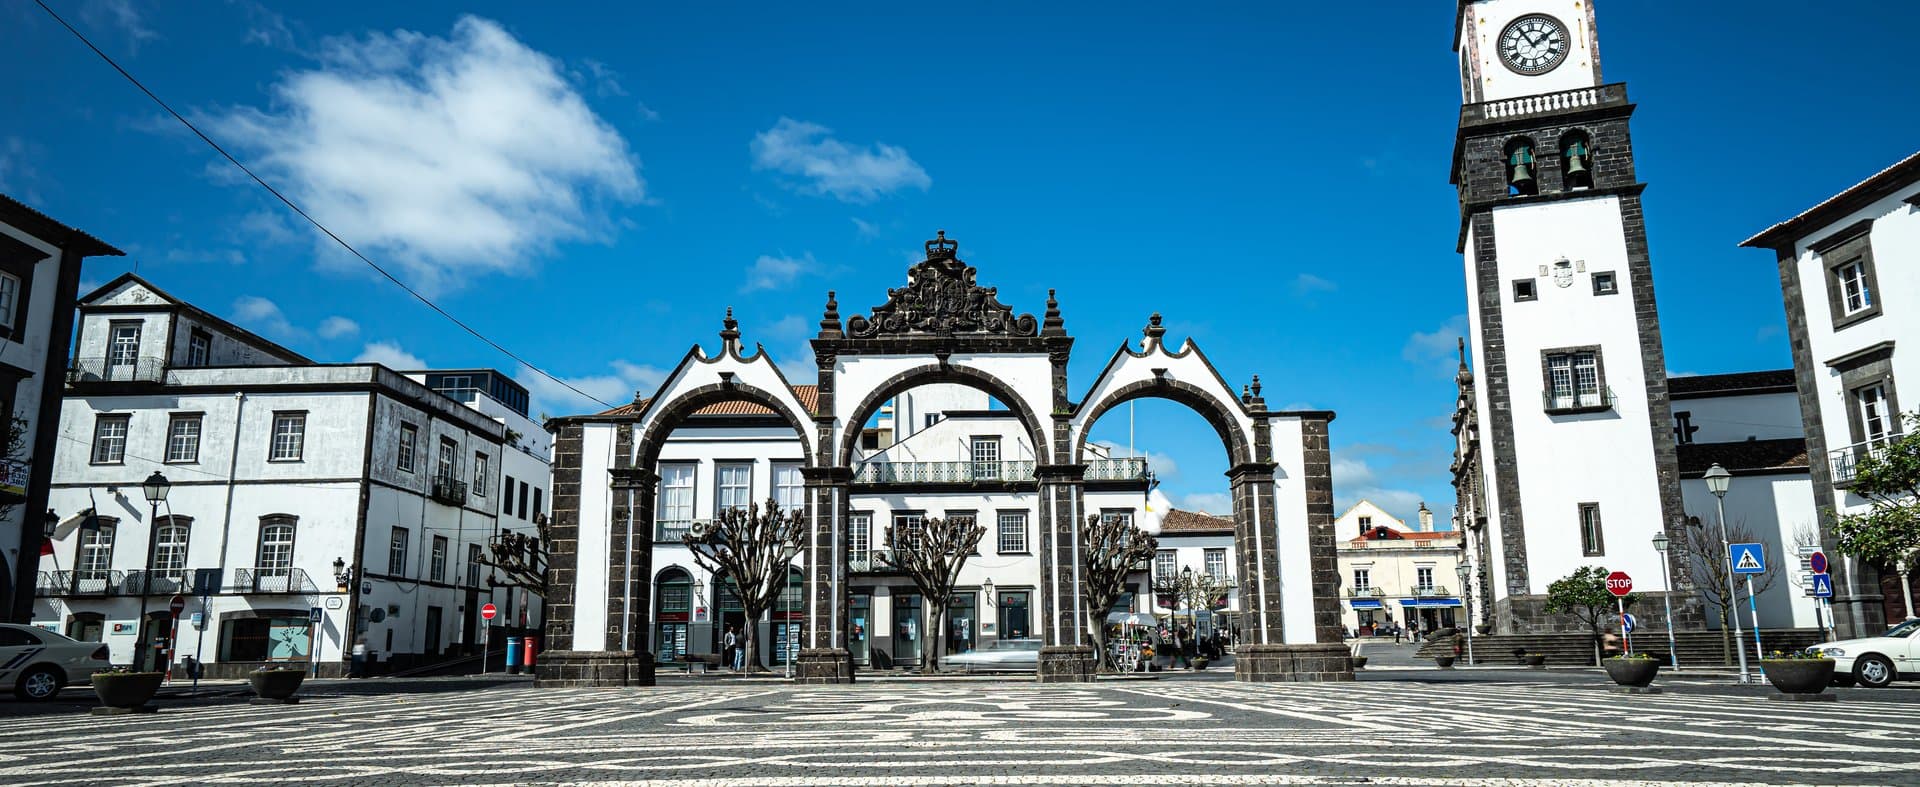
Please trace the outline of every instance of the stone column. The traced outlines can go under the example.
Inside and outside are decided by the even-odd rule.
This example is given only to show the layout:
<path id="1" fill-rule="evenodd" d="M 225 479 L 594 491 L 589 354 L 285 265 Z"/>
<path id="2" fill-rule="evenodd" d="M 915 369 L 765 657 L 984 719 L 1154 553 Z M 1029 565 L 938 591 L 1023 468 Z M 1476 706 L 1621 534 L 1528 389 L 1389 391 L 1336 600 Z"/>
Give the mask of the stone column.
<path id="1" fill-rule="evenodd" d="M 581 484 L 602 481 L 582 477 L 582 425 L 566 424 L 556 440 L 548 574 L 550 602 L 546 607 L 546 643 L 536 668 L 536 687 L 653 686 L 654 660 L 646 645 L 649 639 L 653 497 L 658 478 L 649 470 L 630 467 L 631 426 L 621 424 L 616 442 L 618 458 L 608 481 L 613 503 L 608 512 L 609 580 L 605 588 L 576 587 Z M 609 615 L 604 619 L 577 621 L 574 602 L 579 593 L 607 593 Z M 576 626 L 606 626 L 611 647 L 604 651 L 573 651 Z M 633 608 L 627 608 L 627 512 L 634 512 Z M 620 647 L 623 623 L 631 645 Z M 628 506 L 628 491 L 632 491 L 634 503 Z"/>
<path id="2" fill-rule="evenodd" d="M 853 683 L 854 663 L 848 645 L 847 575 L 849 548 L 846 525 L 849 508 L 848 492 L 853 471 L 842 467 L 803 467 L 807 490 L 809 529 L 803 547 L 808 604 L 805 613 L 804 641 L 796 662 L 796 680 L 802 684 Z"/>
<path id="3" fill-rule="evenodd" d="M 1305 510 L 1275 510 L 1274 462 L 1257 460 L 1230 469 L 1237 526 L 1236 541 L 1243 573 L 1241 601 L 1252 613 L 1243 625 L 1243 644 L 1235 652 L 1235 673 L 1238 680 L 1261 682 L 1350 681 L 1354 678 L 1340 620 L 1339 585 L 1334 540 L 1328 428 L 1331 413 L 1302 417 L 1303 478 L 1306 501 Z M 1278 536 L 1283 519 L 1289 526 L 1307 529 L 1312 576 L 1305 578 L 1314 597 L 1312 620 L 1284 620 L 1278 571 L 1279 561 Z M 1286 644 L 1287 625 L 1310 631 L 1310 643 Z M 1255 456 L 1271 456 L 1263 447 Z"/>
<path id="4" fill-rule="evenodd" d="M 1093 680 L 1097 664 L 1085 630 L 1084 602 L 1079 583 L 1080 565 L 1080 537 L 1084 465 L 1042 465 L 1037 468 L 1039 531 L 1041 538 L 1042 577 L 1040 607 L 1034 616 L 1042 632 L 1043 647 L 1039 655 L 1037 680 L 1041 682 L 1087 682 Z"/>

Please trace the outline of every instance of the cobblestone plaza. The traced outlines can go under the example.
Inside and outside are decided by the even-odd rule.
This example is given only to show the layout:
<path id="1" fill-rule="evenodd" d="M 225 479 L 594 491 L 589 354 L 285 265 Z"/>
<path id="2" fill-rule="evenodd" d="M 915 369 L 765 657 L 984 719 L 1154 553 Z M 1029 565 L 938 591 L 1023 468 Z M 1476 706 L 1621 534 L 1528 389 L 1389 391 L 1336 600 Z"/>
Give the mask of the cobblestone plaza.
<path id="1" fill-rule="evenodd" d="M 1412 671 L 1372 674 L 1359 683 L 1250 685 L 1202 676 L 1059 686 L 995 680 L 877 681 L 825 688 L 736 679 L 675 683 L 652 688 L 533 690 L 521 682 L 419 682 L 406 687 L 326 682 L 309 687 L 298 705 L 253 707 L 235 697 L 169 702 L 155 715 L 94 718 L 77 696 L 52 707 L 7 703 L 0 738 L 0 780 L 12 785 L 130 783 L 363 785 L 367 784 L 687 783 L 725 785 L 898 784 L 1638 784 L 1920 784 L 1920 692 L 1841 690 L 1840 702 L 1788 703 L 1769 700 L 1770 688 L 1733 686 L 1723 677 L 1669 680 L 1664 695 L 1628 696 L 1609 693 L 1598 674 L 1512 672 L 1464 676 Z"/>

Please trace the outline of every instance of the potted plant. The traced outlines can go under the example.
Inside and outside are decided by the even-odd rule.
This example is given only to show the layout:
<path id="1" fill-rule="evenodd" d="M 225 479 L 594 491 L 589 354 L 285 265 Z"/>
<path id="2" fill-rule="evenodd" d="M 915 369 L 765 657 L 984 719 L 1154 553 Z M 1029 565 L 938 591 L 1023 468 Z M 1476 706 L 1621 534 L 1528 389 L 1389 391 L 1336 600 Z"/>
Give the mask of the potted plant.
<path id="1" fill-rule="evenodd" d="M 1542 653 L 1529 652 L 1524 654 L 1523 660 L 1526 665 L 1533 668 L 1543 668 L 1546 660 L 1546 654 Z"/>
<path id="2" fill-rule="evenodd" d="M 91 684 L 102 705 L 94 710 L 96 714 L 118 714 L 152 712 L 157 709 L 147 705 L 156 693 L 165 675 L 159 672 L 133 672 L 124 667 L 115 667 L 94 673 L 91 678 Z"/>
<path id="3" fill-rule="evenodd" d="M 1445 655 L 1438 655 L 1433 658 L 1437 667 L 1443 669 L 1452 669 L 1456 656 L 1449 654 Z"/>
<path id="4" fill-rule="evenodd" d="M 255 670 L 249 674 L 249 681 L 257 697 L 255 702 L 277 704 L 290 704 L 298 701 L 294 696 L 306 677 L 306 669 L 302 667 L 280 667 L 264 666 Z"/>
<path id="5" fill-rule="evenodd" d="M 1775 651 L 1760 661 L 1761 668 L 1770 683 L 1780 692 L 1787 695 L 1806 696 L 1822 694 L 1830 684 L 1835 670 L 1835 663 L 1833 659 L 1817 652 L 1801 651 L 1787 652 Z"/>
<path id="6" fill-rule="evenodd" d="M 1612 680 L 1619 686 L 1642 688 L 1649 686 L 1659 671 L 1660 661 L 1651 654 L 1642 652 L 1604 659 L 1603 665 Z"/>
<path id="7" fill-rule="evenodd" d="M 1368 661 L 1368 657 L 1363 655 L 1354 655 L 1350 657 L 1350 664 L 1353 669 L 1361 669 L 1365 667 Z"/>
<path id="8" fill-rule="evenodd" d="M 1191 661 L 1192 669 L 1196 671 L 1205 670 L 1210 663 L 1208 658 L 1204 656 L 1197 656 Z"/>

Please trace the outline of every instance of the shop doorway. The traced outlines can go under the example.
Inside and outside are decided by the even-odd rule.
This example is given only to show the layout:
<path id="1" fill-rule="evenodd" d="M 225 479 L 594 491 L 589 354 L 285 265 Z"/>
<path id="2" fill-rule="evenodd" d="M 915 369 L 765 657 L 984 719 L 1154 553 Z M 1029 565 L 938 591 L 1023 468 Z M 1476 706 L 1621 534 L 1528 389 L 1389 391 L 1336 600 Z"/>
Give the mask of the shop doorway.
<path id="1" fill-rule="evenodd" d="M 869 664 L 869 647 L 868 632 L 871 613 L 871 592 L 863 589 L 851 593 L 849 600 L 849 632 L 848 639 L 849 649 L 855 663 L 865 667 Z"/>
<path id="2" fill-rule="evenodd" d="M 976 594 L 971 591 L 956 592 L 952 597 L 947 610 L 947 632 L 946 653 L 955 654 L 971 652 L 976 648 Z"/>
<path id="3" fill-rule="evenodd" d="M 1031 591 L 1003 591 L 998 594 L 1000 597 L 1001 639 L 1024 639 L 1032 637 L 1030 611 Z"/>
<path id="4" fill-rule="evenodd" d="M 912 593 L 897 593 L 892 597 L 893 617 L 892 639 L 894 664 L 902 666 L 918 665 L 922 656 L 922 624 L 923 600 L 920 595 Z"/>

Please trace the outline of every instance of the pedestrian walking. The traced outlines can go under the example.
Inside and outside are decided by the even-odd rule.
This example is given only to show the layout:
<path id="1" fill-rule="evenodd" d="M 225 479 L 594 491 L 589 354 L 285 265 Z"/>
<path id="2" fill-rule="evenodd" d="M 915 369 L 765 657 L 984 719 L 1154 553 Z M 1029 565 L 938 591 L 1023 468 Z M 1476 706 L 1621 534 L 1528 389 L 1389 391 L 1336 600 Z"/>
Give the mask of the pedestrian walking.
<path id="1" fill-rule="evenodd" d="M 737 637 L 733 626 L 728 626 L 722 637 L 722 654 L 724 665 L 730 669 L 737 669 L 735 656 L 738 648 Z"/>
<path id="2" fill-rule="evenodd" d="M 368 648 L 364 636 L 357 639 L 351 652 L 349 678 L 366 678 L 366 664 Z"/>
<path id="3" fill-rule="evenodd" d="M 745 660 L 751 636 L 751 630 L 741 629 L 737 638 L 733 661 L 733 668 L 735 672 L 744 671 L 746 665 Z"/>

